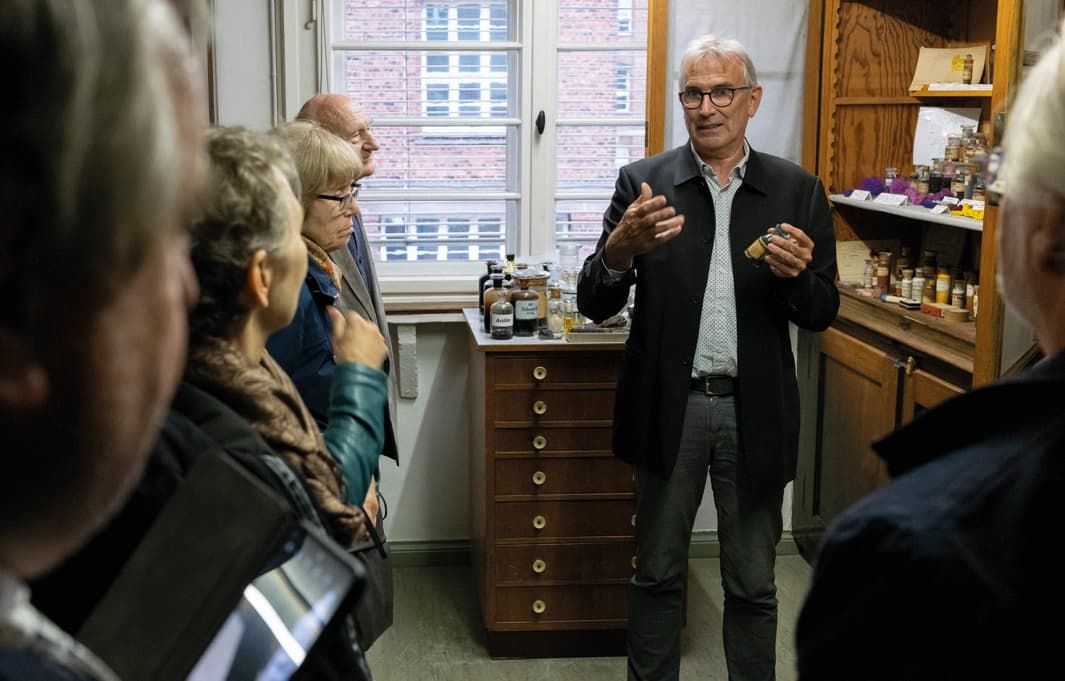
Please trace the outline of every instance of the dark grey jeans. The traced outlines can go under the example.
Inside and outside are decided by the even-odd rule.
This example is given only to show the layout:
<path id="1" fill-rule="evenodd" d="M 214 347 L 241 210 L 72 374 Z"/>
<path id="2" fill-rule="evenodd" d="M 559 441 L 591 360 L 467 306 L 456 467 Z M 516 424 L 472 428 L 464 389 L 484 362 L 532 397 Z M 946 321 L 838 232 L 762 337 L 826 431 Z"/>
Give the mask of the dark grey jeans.
<path id="1" fill-rule="evenodd" d="M 742 454 L 738 446 L 736 405 L 734 397 L 710 397 L 698 392 L 690 392 L 676 467 L 667 482 L 643 470 L 637 472 L 638 506 L 636 532 L 638 547 L 637 569 L 632 579 L 630 622 L 628 637 L 628 681 L 674 681 L 679 679 L 682 606 L 682 581 L 686 568 L 693 525 L 709 473 L 718 517 L 721 574 L 725 600 L 723 630 L 729 681 L 772 681 L 775 676 L 777 604 L 774 574 L 776 547 L 782 532 L 781 506 L 783 490 L 758 500 L 744 499 L 737 485 L 737 466 Z"/>

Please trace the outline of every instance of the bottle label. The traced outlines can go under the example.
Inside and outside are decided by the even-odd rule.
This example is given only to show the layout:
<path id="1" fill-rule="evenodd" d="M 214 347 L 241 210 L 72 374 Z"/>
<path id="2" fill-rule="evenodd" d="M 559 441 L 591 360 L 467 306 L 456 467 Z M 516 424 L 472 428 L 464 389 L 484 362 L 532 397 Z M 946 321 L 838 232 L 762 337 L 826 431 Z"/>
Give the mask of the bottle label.
<path id="1" fill-rule="evenodd" d="M 539 301 L 536 299 L 532 300 L 519 300 L 514 302 L 515 314 L 516 319 L 521 320 L 534 320 L 538 318 L 539 314 Z"/>
<path id="2" fill-rule="evenodd" d="M 514 318 L 512 314 L 491 314 L 491 326 L 494 328 L 504 328 L 513 326 Z"/>

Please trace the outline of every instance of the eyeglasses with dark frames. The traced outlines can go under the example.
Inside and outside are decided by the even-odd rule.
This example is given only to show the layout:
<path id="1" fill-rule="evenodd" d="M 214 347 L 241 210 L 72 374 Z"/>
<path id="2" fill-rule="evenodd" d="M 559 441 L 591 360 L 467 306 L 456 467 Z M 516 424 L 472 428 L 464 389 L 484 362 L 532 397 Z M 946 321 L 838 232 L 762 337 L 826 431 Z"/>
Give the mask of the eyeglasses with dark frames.
<path id="1" fill-rule="evenodd" d="M 319 194 L 315 197 L 319 199 L 337 202 L 339 205 L 339 211 L 344 212 L 353 209 L 361 188 L 360 183 L 353 183 L 351 186 L 351 192 L 345 195 L 337 196 L 326 194 Z"/>
<path id="2" fill-rule="evenodd" d="M 709 96 L 711 103 L 716 106 L 723 108 L 728 106 L 733 102 L 736 91 L 753 89 L 753 86 L 730 87 L 719 86 L 707 91 L 702 91 L 695 88 L 688 88 L 679 93 L 680 102 L 686 109 L 696 109 L 700 108 L 705 97 Z"/>

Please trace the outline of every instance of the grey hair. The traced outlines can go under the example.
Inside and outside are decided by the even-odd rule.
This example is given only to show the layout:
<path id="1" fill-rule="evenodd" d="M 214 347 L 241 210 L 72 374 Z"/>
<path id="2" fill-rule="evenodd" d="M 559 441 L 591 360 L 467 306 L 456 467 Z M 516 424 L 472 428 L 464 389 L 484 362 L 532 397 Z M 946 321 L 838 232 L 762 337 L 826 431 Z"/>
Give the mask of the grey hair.
<path id="1" fill-rule="evenodd" d="M 10 292 L 0 306 L 0 322 L 29 330 L 38 326 L 56 298 L 68 306 L 96 306 L 104 303 L 136 269 L 161 234 L 160 215 L 171 215 L 183 186 L 174 179 L 182 176 L 190 151 L 179 145 L 184 113 L 177 99 L 191 84 L 176 79 L 192 76 L 173 67 L 186 66 L 191 54 L 184 29 L 170 4 L 156 0 L 5 0 L 0 5 L 0 88 L 7 102 L 0 110 L 0 202 L 5 212 L 0 229 L 0 288 Z"/>
<path id="2" fill-rule="evenodd" d="M 702 58 L 710 56 L 720 59 L 738 59 L 743 66 L 745 79 L 744 85 L 752 87 L 758 84 L 756 69 L 750 56 L 745 47 L 736 40 L 719 38 L 712 35 L 704 35 L 693 40 L 688 44 L 682 55 L 680 66 L 680 86 L 684 88 L 684 81 L 693 65 Z"/>
<path id="3" fill-rule="evenodd" d="M 1065 167 L 1065 147 L 1055 142 L 1065 136 L 1065 46 L 1061 38 L 1062 26 L 1038 62 L 1026 76 L 1010 109 L 1003 144 L 1005 151 L 1000 174 L 1008 183 L 1006 190 L 1009 196 L 1031 201 L 1050 198 L 1065 204 L 1065 187 L 1060 180 Z"/>
<path id="4" fill-rule="evenodd" d="M 243 286 L 250 259 L 260 249 L 274 256 L 288 238 L 288 208 L 284 199 L 286 190 L 291 188 L 293 197 L 300 196 L 300 186 L 294 163 L 286 148 L 272 136 L 234 127 L 212 129 L 207 135 L 210 164 L 200 215 L 190 227 L 192 242 L 191 258 L 200 284 L 200 296 L 190 315 L 190 336 L 193 343 L 208 337 L 229 338 L 248 311 L 236 294 Z M 278 186 L 277 173 L 284 178 L 286 185 Z"/>

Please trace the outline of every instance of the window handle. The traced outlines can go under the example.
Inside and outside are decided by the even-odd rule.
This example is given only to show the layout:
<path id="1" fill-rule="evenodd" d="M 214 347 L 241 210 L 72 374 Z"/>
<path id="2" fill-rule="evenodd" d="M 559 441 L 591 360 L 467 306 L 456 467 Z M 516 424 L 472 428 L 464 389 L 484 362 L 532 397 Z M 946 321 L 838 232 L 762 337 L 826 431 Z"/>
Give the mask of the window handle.
<path id="1" fill-rule="evenodd" d="M 545 127 L 546 118 L 545 113 L 542 109 L 538 114 L 535 123 L 538 134 L 543 134 Z"/>

